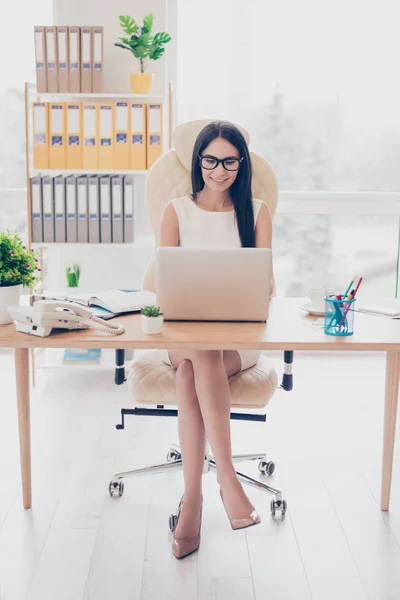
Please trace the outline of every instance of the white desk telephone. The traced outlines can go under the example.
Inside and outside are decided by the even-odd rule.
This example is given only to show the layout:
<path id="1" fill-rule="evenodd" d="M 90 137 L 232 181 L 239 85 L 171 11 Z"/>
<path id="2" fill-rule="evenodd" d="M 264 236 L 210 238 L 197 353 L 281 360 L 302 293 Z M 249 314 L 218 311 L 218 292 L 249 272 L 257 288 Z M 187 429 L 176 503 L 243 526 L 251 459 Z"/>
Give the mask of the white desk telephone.
<path id="1" fill-rule="evenodd" d="M 70 302 L 65 302 L 54 300 L 40 300 L 35 302 L 33 306 L 9 306 L 8 311 L 15 324 L 16 330 L 22 332 L 42 337 L 49 336 L 53 328 L 71 330 L 93 328 L 107 334 L 116 335 L 120 334 L 124 332 L 124 327 L 118 323 L 110 323 L 93 315 L 90 309 Z"/>

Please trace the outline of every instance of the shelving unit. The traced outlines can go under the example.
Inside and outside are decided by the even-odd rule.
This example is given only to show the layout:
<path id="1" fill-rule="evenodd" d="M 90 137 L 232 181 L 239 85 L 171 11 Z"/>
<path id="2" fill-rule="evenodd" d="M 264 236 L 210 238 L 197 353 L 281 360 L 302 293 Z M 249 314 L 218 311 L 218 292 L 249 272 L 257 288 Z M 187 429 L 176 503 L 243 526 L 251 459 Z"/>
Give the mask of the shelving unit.
<path id="1" fill-rule="evenodd" d="M 64 175 L 77 174 L 127 174 L 139 177 L 147 176 L 148 170 L 67 170 L 53 169 L 39 170 L 33 168 L 32 121 L 32 112 L 33 102 L 54 101 L 67 101 L 73 99 L 77 101 L 85 99 L 129 99 L 148 102 L 162 102 L 164 106 L 165 121 L 164 130 L 164 152 L 172 146 L 173 108 L 173 86 L 169 83 L 168 94 L 147 94 L 149 95 L 125 93 L 38 93 L 35 84 L 25 82 L 25 127 L 27 208 L 28 216 L 28 247 L 39 250 L 41 272 L 43 277 L 44 268 L 43 250 L 51 247 L 68 246 L 68 242 L 62 243 L 32 243 L 32 204 L 30 186 L 31 177 L 37 175 L 55 175 L 60 174 Z M 143 236 L 138 235 L 133 243 L 101 243 L 97 244 L 69 243 L 75 248 L 100 247 L 109 247 L 148 248 L 153 246 L 153 235 Z M 32 381 L 35 386 L 35 371 L 34 350 L 32 350 Z"/>
<path id="2" fill-rule="evenodd" d="M 142 177 L 147 175 L 148 170 L 85 170 L 49 169 L 33 169 L 33 163 L 32 132 L 31 128 L 32 122 L 31 116 L 33 102 L 40 101 L 79 99 L 89 98 L 94 99 L 115 98 L 136 99 L 147 102 L 160 101 L 164 103 L 164 111 L 168 110 L 168 119 L 165 119 L 164 134 L 164 139 L 168 141 L 168 147 L 171 148 L 172 142 L 172 101 L 173 91 L 172 84 L 169 84 L 168 94 L 147 94 L 149 95 L 125 93 L 38 93 L 35 84 L 25 82 L 25 91 L 26 149 L 26 179 L 28 210 L 28 235 L 29 249 L 33 245 L 41 250 L 58 245 L 65 245 L 66 243 L 59 244 L 55 242 L 47 243 L 33 244 L 31 227 L 32 219 L 32 212 L 30 188 L 30 177 L 37 175 L 50 175 L 61 174 L 66 176 L 73 174 L 118 174 Z M 136 241 L 129 247 L 139 247 Z M 41 267 L 43 267 L 43 255 L 41 251 Z M 122 244 L 109 244 L 109 246 L 119 246 Z M 167 149 L 164 141 L 164 151 Z"/>
<path id="3" fill-rule="evenodd" d="M 39 169 L 30 169 L 31 176 L 36 175 L 50 175 L 59 174 L 63 175 L 78 174 L 118 174 L 125 175 L 127 174 L 137 176 L 143 175 L 147 175 L 148 171 L 146 170 L 115 170 L 111 169 L 107 170 L 83 170 L 75 169 L 71 170 L 61 169 L 45 169 L 47 170 Z"/>

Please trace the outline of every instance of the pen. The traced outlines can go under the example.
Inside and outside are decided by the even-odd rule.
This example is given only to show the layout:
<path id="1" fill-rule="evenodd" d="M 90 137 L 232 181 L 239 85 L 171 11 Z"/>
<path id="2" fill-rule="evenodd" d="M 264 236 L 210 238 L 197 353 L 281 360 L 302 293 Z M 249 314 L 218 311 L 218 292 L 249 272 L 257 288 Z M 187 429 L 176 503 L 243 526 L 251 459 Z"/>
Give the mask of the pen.
<path id="1" fill-rule="evenodd" d="M 353 276 L 353 277 L 344 295 L 345 298 L 348 295 L 349 291 L 352 287 L 357 278 L 357 276 Z"/>
<path id="2" fill-rule="evenodd" d="M 350 308 L 351 304 L 349 302 L 344 312 L 343 318 L 340 323 L 339 326 L 339 330 L 340 330 L 345 320 L 347 314 Z M 353 298 L 351 299 L 354 299 L 359 288 L 363 278 L 361 276 L 354 291 Z"/>

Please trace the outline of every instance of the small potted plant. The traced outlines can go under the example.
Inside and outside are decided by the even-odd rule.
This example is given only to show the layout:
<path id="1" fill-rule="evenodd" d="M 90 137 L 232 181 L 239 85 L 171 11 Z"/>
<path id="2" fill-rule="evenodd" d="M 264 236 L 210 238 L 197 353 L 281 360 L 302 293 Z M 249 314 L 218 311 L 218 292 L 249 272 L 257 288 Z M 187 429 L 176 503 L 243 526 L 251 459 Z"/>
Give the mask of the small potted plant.
<path id="1" fill-rule="evenodd" d="M 147 334 L 157 334 L 161 333 L 163 322 L 163 313 L 160 312 L 160 307 L 156 306 L 146 306 L 141 309 L 141 319 L 143 332 Z"/>
<path id="2" fill-rule="evenodd" d="M 67 286 L 73 288 L 71 287 L 75 288 L 79 286 L 79 282 L 81 269 L 79 264 L 75 264 L 71 263 L 66 266 L 66 272 Z"/>
<path id="3" fill-rule="evenodd" d="M 172 39 L 169 34 L 165 32 L 159 32 L 153 36 L 152 31 L 154 16 L 153 14 L 149 14 L 144 17 L 141 28 L 131 16 L 119 16 L 120 24 L 127 37 L 119 37 L 120 42 L 115 43 L 115 46 L 128 50 L 140 61 L 140 73 L 135 73 L 130 75 L 131 87 L 132 93 L 147 94 L 150 92 L 153 82 L 153 73 L 145 73 L 149 60 L 156 60 L 162 57 L 165 51 L 164 45 Z"/>
<path id="4" fill-rule="evenodd" d="M 22 286 L 33 288 L 39 282 L 39 278 L 35 273 L 40 270 L 38 267 L 38 258 L 35 250 L 30 250 L 26 247 L 16 231 L 7 230 L 6 232 L 0 232 L 0 324 L 9 324 L 13 320 L 9 317 L 8 310 L 8 306 L 19 304 L 20 293 Z"/>

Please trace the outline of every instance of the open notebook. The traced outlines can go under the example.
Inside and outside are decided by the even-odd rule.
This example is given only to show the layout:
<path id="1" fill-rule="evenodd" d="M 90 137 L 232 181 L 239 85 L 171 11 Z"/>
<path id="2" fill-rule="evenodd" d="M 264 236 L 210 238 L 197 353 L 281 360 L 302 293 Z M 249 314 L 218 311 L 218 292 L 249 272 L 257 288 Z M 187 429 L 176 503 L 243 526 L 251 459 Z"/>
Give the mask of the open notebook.
<path id="1" fill-rule="evenodd" d="M 44 292 L 39 295 L 35 295 L 35 299 L 50 299 L 74 302 L 89 307 L 95 307 L 94 314 L 103 318 L 107 318 L 107 311 L 113 315 L 139 311 L 145 306 L 156 305 L 156 297 L 154 293 L 150 291 L 137 291 L 127 292 L 120 290 L 113 290 L 111 291 L 101 292 L 94 294 L 64 294 L 48 292 Z"/>

